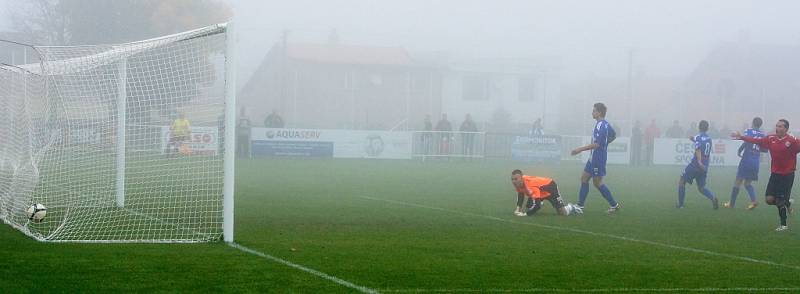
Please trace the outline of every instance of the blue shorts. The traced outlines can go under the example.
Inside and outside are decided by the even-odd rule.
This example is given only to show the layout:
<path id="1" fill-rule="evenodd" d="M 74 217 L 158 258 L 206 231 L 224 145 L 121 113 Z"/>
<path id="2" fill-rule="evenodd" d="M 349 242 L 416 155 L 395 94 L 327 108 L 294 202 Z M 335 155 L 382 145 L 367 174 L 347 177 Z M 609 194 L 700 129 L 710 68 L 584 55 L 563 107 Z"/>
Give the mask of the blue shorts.
<path id="1" fill-rule="evenodd" d="M 758 180 L 759 167 L 758 165 L 754 165 L 744 164 L 740 163 L 738 167 L 737 174 L 737 179 L 743 179 L 747 180 L 756 181 Z"/>
<path id="2" fill-rule="evenodd" d="M 693 184 L 693 181 L 696 179 L 699 187 L 705 187 L 706 183 L 707 172 L 696 167 L 692 165 L 688 165 L 685 169 L 681 177 L 686 183 Z"/>
<path id="3" fill-rule="evenodd" d="M 606 175 L 606 168 L 605 164 L 593 164 L 591 160 L 588 160 L 583 171 L 589 174 L 593 177 L 602 177 Z"/>

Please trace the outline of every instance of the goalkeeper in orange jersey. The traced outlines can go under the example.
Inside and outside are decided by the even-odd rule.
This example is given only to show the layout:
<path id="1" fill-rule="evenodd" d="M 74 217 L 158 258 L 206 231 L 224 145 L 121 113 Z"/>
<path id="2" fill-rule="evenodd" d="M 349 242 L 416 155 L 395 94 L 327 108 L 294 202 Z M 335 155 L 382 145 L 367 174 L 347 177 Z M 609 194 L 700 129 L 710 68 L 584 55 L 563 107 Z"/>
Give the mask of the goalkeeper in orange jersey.
<path id="1" fill-rule="evenodd" d="M 582 209 L 571 203 L 565 203 L 559 193 L 557 185 L 551 178 L 523 175 L 522 171 L 517 169 L 512 172 L 511 181 L 518 194 L 515 215 L 520 216 L 530 216 L 536 213 L 541 207 L 544 200 L 548 200 L 560 215 L 582 214 Z M 525 198 L 528 199 L 527 204 L 523 205 Z"/>

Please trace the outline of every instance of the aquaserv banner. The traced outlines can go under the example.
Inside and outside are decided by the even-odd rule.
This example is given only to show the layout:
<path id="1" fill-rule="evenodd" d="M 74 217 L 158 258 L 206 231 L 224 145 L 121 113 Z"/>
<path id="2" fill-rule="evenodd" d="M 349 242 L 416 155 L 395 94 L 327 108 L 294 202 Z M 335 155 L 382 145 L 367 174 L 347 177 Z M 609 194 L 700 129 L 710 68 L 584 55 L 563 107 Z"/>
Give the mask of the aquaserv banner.
<path id="1" fill-rule="evenodd" d="M 251 128 L 251 148 L 253 155 L 272 156 L 326 157 L 345 158 L 374 158 L 397 159 L 410 159 L 412 152 L 412 132 L 404 132 L 345 130 L 266 128 Z"/>

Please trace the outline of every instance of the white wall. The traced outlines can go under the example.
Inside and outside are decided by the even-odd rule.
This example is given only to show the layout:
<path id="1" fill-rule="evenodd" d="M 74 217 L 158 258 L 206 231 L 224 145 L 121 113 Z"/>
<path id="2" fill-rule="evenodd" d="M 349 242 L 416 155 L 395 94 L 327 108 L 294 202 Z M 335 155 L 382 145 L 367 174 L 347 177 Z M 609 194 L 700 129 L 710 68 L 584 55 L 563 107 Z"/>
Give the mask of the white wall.
<path id="1" fill-rule="evenodd" d="M 481 126 L 490 121 L 494 112 L 501 108 L 510 113 L 512 122 L 518 124 L 530 125 L 538 118 L 542 118 L 546 130 L 552 130 L 558 128 L 557 124 L 560 108 L 560 101 L 559 96 L 560 92 L 559 77 L 556 73 L 537 73 L 531 74 L 509 73 L 477 73 L 470 71 L 463 71 L 453 70 L 444 75 L 442 93 L 442 112 L 448 114 L 448 119 L 453 123 L 455 129 L 463 121 L 465 114 L 470 113 L 475 121 Z M 490 80 L 489 100 L 464 100 L 463 93 L 463 86 L 464 76 L 479 74 L 488 76 Z M 536 77 L 536 101 L 519 101 L 519 79 L 530 76 Z"/>

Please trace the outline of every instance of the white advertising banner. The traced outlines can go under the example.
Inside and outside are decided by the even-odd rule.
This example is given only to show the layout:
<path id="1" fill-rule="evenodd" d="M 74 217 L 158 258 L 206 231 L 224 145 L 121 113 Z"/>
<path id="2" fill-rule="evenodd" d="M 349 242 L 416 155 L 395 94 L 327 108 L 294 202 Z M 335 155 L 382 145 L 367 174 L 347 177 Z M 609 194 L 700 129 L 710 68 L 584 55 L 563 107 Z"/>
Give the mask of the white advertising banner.
<path id="1" fill-rule="evenodd" d="M 617 137 L 609 146 L 608 151 L 607 164 L 629 164 L 630 160 L 630 138 L 626 137 Z M 581 144 L 578 146 L 564 146 L 570 150 L 587 145 L 591 143 L 591 136 L 581 136 Z M 586 162 L 590 156 L 590 151 L 585 151 L 574 157 L 579 157 L 579 161 Z M 572 141 L 576 141 L 573 138 Z"/>
<path id="2" fill-rule="evenodd" d="M 689 163 L 693 157 L 694 147 L 694 143 L 687 138 L 655 138 L 654 153 L 653 163 L 663 165 L 685 165 Z M 710 166 L 737 166 L 740 159 L 737 153 L 742 141 L 725 139 L 712 139 L 712 153 L 710 161 Z"/>
<path id="3" fill-rule="evenodd" d="M 252 151 L 253 155 L 290 156 L 308 156 L 346 158 L 374 158 L 397 159 L 410 159 L 412 154 L 412 132 L 404 132 L 345 130 L 299 129 L 267 128 L 251 128 L 251 135 Z"/>
<path id="4" fill-rule="evenodd" d="M 218 128 L 214 127 L 191 127 L 191 134 L 189 141 L 185 142 L 191 151 L 191 154 L 198 155 L 216 155 L 218 152 L 219 141 L 218 134 Z M 162 126 L 161 129 L 161 152 L 165 153 L 169 141 L 171 136 L 171 132 L 169 126 Z"/>

